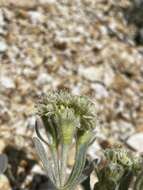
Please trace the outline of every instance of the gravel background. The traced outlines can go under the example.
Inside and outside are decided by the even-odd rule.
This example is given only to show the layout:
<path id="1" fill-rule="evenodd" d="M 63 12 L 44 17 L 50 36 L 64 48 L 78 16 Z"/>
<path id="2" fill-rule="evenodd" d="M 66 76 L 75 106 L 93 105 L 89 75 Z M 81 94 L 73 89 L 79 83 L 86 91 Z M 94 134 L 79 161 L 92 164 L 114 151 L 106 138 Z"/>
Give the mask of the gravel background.
<path id="1" fill-rule="evenodd" d="M 142 1 L 136 0 L 137 1 L 121 0 L 116 1 L 108 0 L 72 0 L 71 2 L 67 0 L 33 0 L 29 1 L 7 0 L 0 1 L 0 153 L 5 152 L 12 157 L 11 154 L 18 155 L 16 160 L 11 160 L 10 166 L 19 164 L 18 168 L 14 170 L 16 179 L 10 180 L 4 175 L 1 178 L 0 188 L 4 190 L 13 189 L 29 189 L 43 190 L 45 187 L 34 186 L 30 185 L 32 180 L 39 180 L 38 184 L 43 184 L 45 179 L 41 169 L 37 163 L 38 159 L 35 154 L 31 138 L 33 134 L 35 119 L 34 114 L 34 106 L 37 100 L 42 93 L 47 91 L 65 89 L 74 94 L 88 95 L 97 103 L 97 107 L 101 121 L 101 128 L 98 135 L 99 142 L 96 142 L 95 146 L 91 151 L 91 156 L 94 156 L 95 147 L 100 149 L 102 141 L 109 143 L 114 143 L 119 142 L 142 154 L 143 150 L 143 51 L 143 23 L 142 19 L 143 15 Z M 40 172 L 42 173 L 40 177 L 34 178 Z M 9 180 L 12 186 L 9 185 Z"/>

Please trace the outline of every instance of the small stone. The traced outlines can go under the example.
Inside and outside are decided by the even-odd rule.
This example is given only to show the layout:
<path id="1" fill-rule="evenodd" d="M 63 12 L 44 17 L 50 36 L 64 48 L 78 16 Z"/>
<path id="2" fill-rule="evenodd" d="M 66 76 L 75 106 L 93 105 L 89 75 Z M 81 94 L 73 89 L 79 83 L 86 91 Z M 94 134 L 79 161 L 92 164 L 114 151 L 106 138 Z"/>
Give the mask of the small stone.
<path id="1" fill-rule="evenodd" d="M 8 47 L 6 43 L 4 41 L 0 41 L 0 53 L 2 53 L 6 51 Z"/>
<path id="2" fill-rule="evenodd" d="M 29 11 L 29 13 L 28 13 L 31 21 L 33 24 L 42 23 L 44 20 L 44 15 L 42 13 L 35 11 Z"/>
<path id="3" fill-rule="evenodd" d="M 95 84 L 91 84 L 91 88 L 95 91 L 95 94 L 96 98 L 101 99 L 99 98 L 104 98 L 108 97 L 108 92 L 104 86 L 101 84 L 97 83 Z"/>
<path id="4" fill-rule="evenodd" d="M 0 118 L 0 124 L 4 122 L 8 122 L 10 119 L 10 114 L 11 116 L 10 111 L 6 106 L 4 106 L 0 105 L 0 116 L 1 120 Z"/>
<path id="5" fill-rule="evenodd" d="M 140 153 L 143 153 L 143 133 L 137 133 L 128 138 L 128 140 L 126 142 L 130 147 Z"/>
<path id="6" fill-rule="evenodd" d="M 42 168 L 37 164 L 35 165 L 34 165 L 31 172 L 37 174 L 35 173 L 40 174 L 44 174 L 44 172 Z"/>
<path id="7" fill-rule="evenodd" d="M 0 154 L 3 153 L 4 148 L 5 150 L 6 144 L 4 141 L 5 140 L 0 139 Z"/>
<path id="8" fill-rule="evenodd" d="M 112 131 L 117 132 L 117 133 L 120 137 L 120 139 L 125 140 L 130 136 L 133 134 L 134 134 L 135 130 L 134 125 L 131 123 L 127 122 L 123 120 L 120 120 L 116 121 L 112 121 L 110 125 L 111 125 Z"/>
<path id="9" fill-rule="evenodd" d="M 114 77 L 114 73 L 111 67 L 105 64 L 106 65 L 102 64 L 104 65 L 101 65 L 94 67 L 93 66 L 85 68 L 82 66 L 79 67 L 79 74 L 85 78 L 86 79 L 92 82 L 97 82 L 95 81 L 103 82 L 106 86 L 110 86 L 112 84 Z"/>
<path id="10" fill-rule="evenodd" d="M 16 136 L 15 137 L 15 143 L 19 148 L 23 148 L 26 143 L 24 138 L 23 137 L 19 135 L 18 137 L 18 135 Z M 24 132 L 23 134 L 25 134 Z"/>
<path id="11" fill-rule="evenodd" d="M 52 81 L 52 78 L 49 74 L 45 73 L 43 73 L 39 75 L 37 81 L 36 81 L 38 85 L 43 85 L 49 83 L 53 82 Z"/>
<path id="12" fill-rule="evenodd" d="M 103 80 L 103 76 L 104 70 L 103 66 L 93 67 L 93 66 L 85 68 L 83 68 L 82 66 L 79 68 L 79 72 L 81 76 L 82 76 L 86 79 L 92 82 L 98 81 L 102 81 Z"/>
<path id="13" fill-rule="evenodd" d="M 13 80 L 10 78 L 6 76 L 2 76 L 1 78 L 0 76 L 0 85 L 5 88 L 10 89 L 14 89 L 15 88 L 15 84 Z"/>
<path id="14" fill-rule="evenodd" d="M 54 43 L 54 47 L 59 50 L 63 51 L 66 50 L 67 46 L 67 43 L 63 41 L 64 42 L 60 41 L 62 42 L 59 41 L 57 41 Z"/>
<path id="15" fill-rule="evenodd" d="M 0 175 L 0 189 L 5 190 L 12 190 L 10 186 L 8 178 L 4 175 Z"/>
<path id="16" fill-rule="evenodd" d="M 10 0 L 4 1 L 6 0 L 0 0 L 0 6 L 12 6 L 10 5 L 21 7 L 33 7 L 37 4 L 37 0 L 33 0 L 27 1 L 28 0 L 24 1 L 14 0 Z"/>
<path id="17" fill-rule="evenodd" d="M 6 31 L 2 28 L 0 28 L 0 35 L 2 35 L 6 34 Z"/>
<path id="18" fill-rule="evenodd" d="M 80 95 L 81 91 L 81 84 L 80 83 L 76 85 L 78 86 L 73 86 L 72 91 L 71 90 L 72 94 L 76 95 Z"/>
<path id="19" fill-rule="evenodd" d="M 101 150 L 101 148 L 97 141 L 95 141 L 88 149 L 87 155 L 88 154 L 92 159 L 96 159 L 97 158 L 98 159 L 100 157 L 97 156 L 97 152 Z"/>
<path id="20" fill-rule="evenodd" d="M 40 3 L 43 4 L 47 3 L 50 4 L 56 3 L 56 0 L 39 0 Z"/>
<path id="21" fill-rule="evenodd" d="M 113 84 L 112 85 L 115 90 L 121 91 L 128 87 L 130 82 L 125 76 L 121 74 L 117 74 L 114 78 Z"/>
<path id="22" fill-rule="evenodd" d="M 104 84 L 108 87 L 110 87 L 114 80 L 115 75 L 113 70 L 107 63 L 104 67 Z"/>
<path id="23" fill-rule="evenodd" d="M 5 25 L 4 16 L 2 9 L 0 11 L 0 26 L 4 26 Z"/>
<path id="24" fill-rule="evenodd" d="M 32 129 L 36 126 L 35 125 L 36 117 L 34 116 L 32 116 L 28 118 L 27 121 L 27 126 Z"/>

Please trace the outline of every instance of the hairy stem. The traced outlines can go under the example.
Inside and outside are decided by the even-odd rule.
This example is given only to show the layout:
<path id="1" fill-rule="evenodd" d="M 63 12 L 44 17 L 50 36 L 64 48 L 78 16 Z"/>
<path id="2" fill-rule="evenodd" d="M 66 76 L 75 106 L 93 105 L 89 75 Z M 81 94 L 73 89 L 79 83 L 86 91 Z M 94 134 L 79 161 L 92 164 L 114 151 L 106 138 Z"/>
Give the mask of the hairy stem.
<path id="1" fill-rule="evenodd" d="M 67 159 L 68 155 L 69 145 L 63 144 L 62 148 L 61 163 L 61 186 L 64 186 L 65 182 L 66 175 L 67 163 Z"/>

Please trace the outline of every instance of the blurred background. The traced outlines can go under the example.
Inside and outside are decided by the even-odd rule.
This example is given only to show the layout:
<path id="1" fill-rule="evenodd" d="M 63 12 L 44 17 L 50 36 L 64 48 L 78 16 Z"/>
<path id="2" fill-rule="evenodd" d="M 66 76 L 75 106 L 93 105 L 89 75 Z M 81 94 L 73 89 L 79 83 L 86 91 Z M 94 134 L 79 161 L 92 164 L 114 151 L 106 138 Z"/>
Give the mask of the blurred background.
<path id="1" fill-rule="evenodd" d="M 99 132 L 97 141 L 88 153 L 94 159 L 96 155 L 96 151 L 113 144 L 120 143 L 141 155 L 143 151 L 143 0 L 137 0 L 49 0 L 0 0 L 0 153 L 6 153 L 9 158 L 9 168 L 8 172 L 0 177 L 0 189 L 7 190 L 45 190 L 50 188 L 42 168 L 36 155 L 32 140 L 35 122 L 34 109 L 35 104 L 41 95 L 51 90 L 68 90 L 73 94 L 90 96 L 92 100 L 96 102 L 101 125 Z M 73 163 L 72 156 L 69 165 Z"/>

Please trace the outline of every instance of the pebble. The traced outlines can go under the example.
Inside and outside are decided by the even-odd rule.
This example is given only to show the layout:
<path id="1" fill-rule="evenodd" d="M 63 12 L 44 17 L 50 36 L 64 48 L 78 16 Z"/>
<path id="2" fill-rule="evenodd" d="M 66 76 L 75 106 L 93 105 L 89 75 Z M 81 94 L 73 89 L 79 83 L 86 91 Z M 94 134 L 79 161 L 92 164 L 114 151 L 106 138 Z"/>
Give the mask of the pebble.
<path id="1" fill-rule="evenodd" d="M 4 53 L 8 48 L 7 44 L 3 41 L 0 41 L 0 53 Z"/>
<path id="2" fill-rule="evenodd" d="M 30 129 L 34 129 L 35 125 L 36 117 L 34 116 L 32 116 L 28 118 L 27 121 L 27 127 L 32 128 Z"/>
<path id="3" fill-rule="evenodd" d="M 101 149 L 101 148 L 98 142 L 96 140 L 88 149 L 87 153 L 92 159 L 96 159 L 97 158 L 98 159 L 99 158 L 97 154 L 97 151 L 98 153 Z"/>
<path id="4" fill-rule="evenodd" d="M 95 66 L 93 66 L 85 68 L 82 66 L 79 67 L 79 74 L 85 78 L 86 79 L 92 82 L 103 82 L 106 86 L 110 86 L 112 84 L 114 77 L 114 73 L 110 66 L 106 65 L 108 64 L 103 64 L 102 66 L 102 64 L 98 66 L 93 67 Z"/>
<path id="5" fill-rule="evenodd" d="M 1 11 L 0 9 L 0 26 L 4 26 L 5 24 L 3 13 L 2 9 Z"/>
<path id="6" fill-rule="evenodd" d="M 4 175 L 0 175 L 0 189 L 3 190 L 12 190 L 12 188 L 10 186 L 8 178 Z"/>
<path id="7" fill-rule="evenodd" d="M 86 79 L 92 82 L 99 81 L 103 81 L 104 68 L 103 66 L 93 67 L 93 66 L 85 68 L 82 66 L 80 66 L 79 69 L 79 74 L 85 78 Z"/>
<path id="8" fill-rule="evenodd" d="M 6 144 L 3 139 L 0 139 L 0 154 L 3 153 L 4 148 L 5 150 Z"/>
<path id="9" fill-rule="evenodd" d="M 127 142 L 126 140 L 127 146 L 128 144 L 131 148 L 140 153 L 143 153 L 143 133 L 137 133 L 128 138 Z"/>
<path id="10" fill-rule="evenodd" d="M 43 4 L 46 3 L 51 4 L 56 3 L 56 0 L 39 0 L 39 2 Z"/>
<path id="11" fill-rule="evenodd" d="M 120 120 L 116 121 L 112 121 L 110 125 L 112 129 L 112 131 L 113 131 L 119 135 L 117 136 L 121 138 L 119 139 L 125 140 L 135 132 L 134 125 L 131 123 L 127 122 L 123 120 Z"/>
<path id="12" fill-rule="evenodd" d="M 93 84 L 95 83 L 91 84 L 91 88 L 95 91 L 95 97 L 98 99 L 103 98 L 107 98 L 109 94 L 105 87 L 106 86 L 104 86 L 101 84 L 97 83 Z"/>
<path id="13" fill-rule="evenodd" d="M 105 64 L 104 67 L 104 84 L 108 87 L 110 87 L 112 84 L 114 80 L 115 76 L 115 74 L 113 70 L 110 66 L 111 65 Z"/>
<path id="14" fill-rule="evenodd" d="M 41 73 L 38 77 L 36 83 L 39 85 L 44 85 L 48 83 L 51 83 L 52 81 L 52 77 L 47 73 Z"/>
<path id="15" fill-rule="evenodd" d="M 15 84 L 13 80 L 10 78 L 6 76 L 1 76 L 0 79 L 0 85 L 5 88 L 8 89 L 14 89 L 15 88 Z"/>
<path id="16" fill-rule="evenodd" d="M 31 172 L 37 174 L 35 173 L 40 174 L 44 174 L 44 172 L 43 168 L 42 168 L 37 164 L 35 165 L 34 165 L 31 171 Z"/>
<path id="17" fill-rule="evenodd" d="M 42 23 L 44 20 L 44 15 L 42 13 L 35 11 L 29 11 L 29 13 L 28 14 L 32 23 L 32 24 L 37 25 L 35 24 Z"/>

